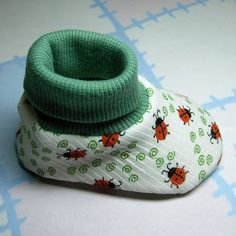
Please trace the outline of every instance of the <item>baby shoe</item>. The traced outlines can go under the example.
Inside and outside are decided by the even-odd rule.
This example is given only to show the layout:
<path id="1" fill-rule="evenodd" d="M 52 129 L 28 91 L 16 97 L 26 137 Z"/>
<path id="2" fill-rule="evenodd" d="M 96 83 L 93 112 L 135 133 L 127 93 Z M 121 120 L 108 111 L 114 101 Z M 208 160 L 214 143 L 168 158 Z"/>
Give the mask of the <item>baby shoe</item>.
<path id="1" fill-rule="evenodd" d="M 214 171 L 219 163 L 222 155 L 222 141 L 219 128 L 209 112 L 187 97 L 164 89 L 157 89 L 144 78 L 138 75 L 137 62 L 134 53 L 127 45 L 108 35 L 80 30 L 64 30 L 43 35 L 33 44 L 28 53 L 24 83 L 24 92 L 18 104 L 18 108 L 22 121 L 16 134 L 16 142 L 19 161 L 23 167 L 38 175 L 55 180 L 85 183 L 94 186 L 140 192 L 162 194 L 181 194 L 189 191 L 198 185 Z"/>

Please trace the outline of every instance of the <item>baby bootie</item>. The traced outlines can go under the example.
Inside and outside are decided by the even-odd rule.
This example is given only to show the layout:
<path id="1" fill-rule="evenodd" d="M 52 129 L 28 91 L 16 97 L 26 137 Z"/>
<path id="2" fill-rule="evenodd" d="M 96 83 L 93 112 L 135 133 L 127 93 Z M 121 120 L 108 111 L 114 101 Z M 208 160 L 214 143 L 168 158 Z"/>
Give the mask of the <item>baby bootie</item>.
<path id="1" fill-rule="evenodd" d="M 213 172 L 219 163 L 222 155 L 222 141 L 220 132 L 216 122 L 206 110 L 187 97 L 164 89 L 157 89 L 144 78 L 138 77 L 137 63 L 134 53 L 127 45 L 108 35 L 78 30 L 64 30 L 43 35 L 33 44 L 28 53 L 24 83 L 24 92 L 18 106 L 22 122 L 16 135 L 16 142 L 19 161 L 25 168 L 41 176 L 61 181 L 67 181 L 84 183 L 95 186 L 139 192 L 163 194 L 174 194 L 187 192 L 197 186 Z"/>

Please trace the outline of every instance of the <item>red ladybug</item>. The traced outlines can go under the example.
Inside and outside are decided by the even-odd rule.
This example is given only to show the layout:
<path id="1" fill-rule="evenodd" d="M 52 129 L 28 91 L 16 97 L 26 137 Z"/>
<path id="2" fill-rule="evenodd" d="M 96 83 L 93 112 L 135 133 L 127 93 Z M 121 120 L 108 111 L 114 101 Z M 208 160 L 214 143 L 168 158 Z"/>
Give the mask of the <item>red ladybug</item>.
<path id="1" fill-rule="evenodd" d="M 179 187 L 179 185 L 183 184 L 185 180 L 186 176 L 186 174 L 190 171 L 185 171 L 184 168 L 186 166 L 184 166 L 181 168 L 178 167 L 178 163 L 176 163 L 176 167 L 172 167 L 170 168 L 171 163 L 168 163 L 167 166 L 168 172 L 167 170 L 163 170 L 162 173 L 162 175 L 165 171 L 168 175 L 168 177 L 169 179 L 164 181 L 167 183 L 170 181 L 171 181 L 171 189 L 174 184 L 178 189 Z"/>
<path id="2" fill-rule="evenodd" d="M 178 110 L 177 108 L 177 110 L 179 114 L 180 119 L 184 122 L 184 126 L 187 122 L 189 125 L 189 121 L 192 121 L 193 123 L 193 120 L 191 120 L 192 115 L 195 115 L 195 113 L 191 111 L 191 109 L 187 106 L 188 109 L 187 110 L 184 106 L 180 107 L 180 105 Z"/>
<path id="3" fill-rule="evenodd" d="M 218 140 L 217 141 L 218 144 L 220 139 L 221 141 L 222 139 L 221 134 L 219 130 L 218 126 L 215 121 L 214 124 L 212 121 L 211 125 L 208 126 L 211 127 L 210 133 L 207 133 L 210 138 L 210 141 L 213 145 L 212 139 Z"/>
<path id="4" fill-rule="evenodd" d="M 111 147 L 113 148 L 116 143 L 120 144 L 119 137 L 124 135 L 126 133 L 124 132 L 123 134 L 119 133 L 115 133 L 111 134 L 103 135 L 101 140 L 99 140 L 100 143 L 101 141 L 104 146 L 105 147 Z"/>
<path id="5" fill-rule="evenodd" d="M 155 130 L 155 133 L 153 137 L 155 138 L 156 136 L 157 142 L 167 139 L 166 138 L 167 134 L 171 134 L 168 131 L 167 126 L 168 128 L 169 124 L 166 124 L 164 120 L 165 118 L 166 117 L 160 118 L 162 117 L 158 117 L 158 113 L 160 112 L 159 108 L 157 111 L 157 114 L 153 114 L 153 117 L 156 117 L 155 126 L 152 126 L 152 129 Z"/>
<path id="6" fill-rule="evenodd" d="M 107 180 L 104 179 L 104 177 L 101 179 L 97 180 L 95 179 L 94 187 L 95 186 L 101 186 L 107 188 L 113 188 L 113 189 L 118 187 L 122 185 L 122 182 L 121 181 L 117 181 L 119 182 L 119 185 L 115 185 L 112 181 L 113 181 L 113 179 Z"/>
<path id="7" fill-rule="evenodd" d="M 71 149 L 67 149 L 65 153 L 61 154 L 57 153 L 58 157 L 57 155 L 57 158 L 63 157 L 62 156 L 67 158 L 67 160 L 72 159 L 73 159 L 77 160 L 79 158 L 83 158 L 87 155 L 86 151 L 88 150 L 80 150 L 80 148 L 76 148 L 78 149 L 72 151 Z"/>

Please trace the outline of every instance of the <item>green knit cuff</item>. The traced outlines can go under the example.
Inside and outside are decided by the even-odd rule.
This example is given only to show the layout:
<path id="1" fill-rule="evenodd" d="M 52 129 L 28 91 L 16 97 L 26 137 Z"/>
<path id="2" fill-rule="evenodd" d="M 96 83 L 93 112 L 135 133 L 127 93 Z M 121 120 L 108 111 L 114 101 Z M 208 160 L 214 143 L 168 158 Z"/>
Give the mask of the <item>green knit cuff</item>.
<path id="1" fill-rule="evenodd" d="M 120 132 L 134 124 L 142 117 L 148 106 L 148 97 L 146 92 L 144 86 L 139 83 L 137 76 L 137 62 L 133 51 L 125 44 L 108 35 L 79 30 L 66 30 L 62 31 L 54 32 L 42 36 L 33 44 L 29 51 L 27 58 L 26 71 L 24 83 L 25 94 L 34 108 L 39 122 L 44 129 L 55 132 L 64 133 L 90 135 L 100 135 L 106 133 Z"/>

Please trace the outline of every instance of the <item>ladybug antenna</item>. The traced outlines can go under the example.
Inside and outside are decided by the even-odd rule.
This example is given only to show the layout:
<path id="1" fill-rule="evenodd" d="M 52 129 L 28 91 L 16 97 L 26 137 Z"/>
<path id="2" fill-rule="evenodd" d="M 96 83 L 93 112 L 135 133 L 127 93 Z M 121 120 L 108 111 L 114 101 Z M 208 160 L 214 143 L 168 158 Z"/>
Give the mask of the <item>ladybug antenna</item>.
<path id="1" fill-rule="evenodd" d="M 168 167 L 170 166 L 168 165 L 171 165 L 171 163 L 170 163 L 167 164 L 167 169 L 170 170 L 172 169 Z"/>
<path id="2" fill-rule="evenodd" d="M 164 174 L 166 172 L 168 175 L 168 171 L 164 170 L 160 173 Z"/>
<path id="3" fill-rule="evenodd" d="M 124 133 L 119 133 L 120 136 L 124 136 L 126 132 L 122 132 Z"/>
<path id="4" fill-rule="evenodd" d="M 57 158 L 59 158 L 63 156 L 63 154 L 57 153 Z"/>
<path id="5" fill-rule="evenodd" d="M 117 181 L 119 182 L 119 185 L 117 185 L 118 187 L 122 185 L 122 182 L 121 181 Z"/>

